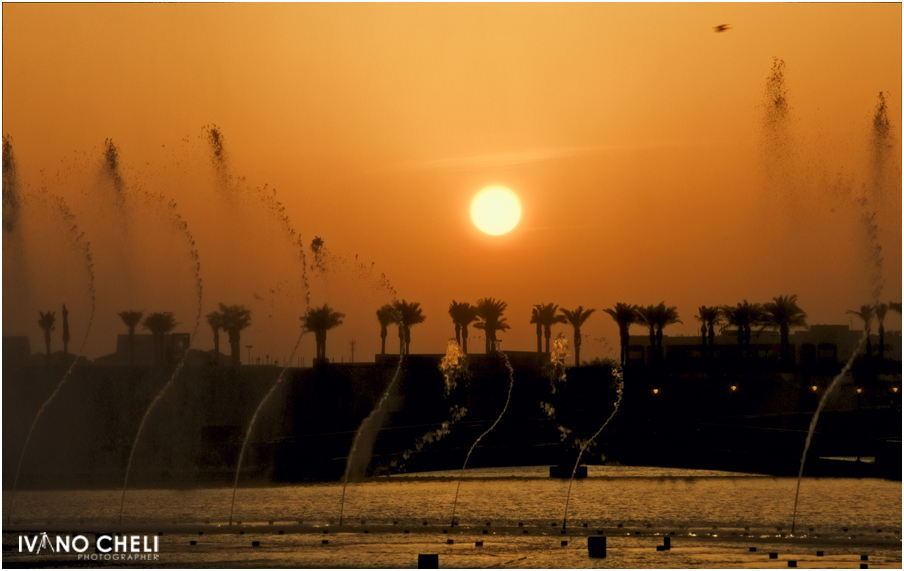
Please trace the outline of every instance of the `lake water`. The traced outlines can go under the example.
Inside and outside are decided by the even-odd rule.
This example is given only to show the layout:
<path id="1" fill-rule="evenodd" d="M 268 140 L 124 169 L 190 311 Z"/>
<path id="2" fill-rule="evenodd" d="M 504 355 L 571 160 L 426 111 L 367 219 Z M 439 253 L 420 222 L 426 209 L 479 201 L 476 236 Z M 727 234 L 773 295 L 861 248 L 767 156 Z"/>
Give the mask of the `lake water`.
<path id="1" fill-rule="evenodd" d="M 588 478 L 574 481 L 565 535 L 561 530 L 568 481 L 548 478 L 548 466 L 468 470 L 460 488 L 456 527 L 449 527 L 457 472 L 437 472 L 388 477 L 348 485 L 342 528 L 338 526 L 341 485 L 309 484 L 238 489 L 233 526 L 228 526 L 231 488 L 128 490 L 122 529 L 128 532 L 162 534 L 158 566 L 297 567 L 416 567 L 418 553 L 439 553 L 441 567 L 569 567 L 659 568 L 664 567 L 787 567 L 791 558 L 799 567 L 860 567 L 860 554 L 867 554 L 870 568 L 901 568 L 902 483 L 876 479 L 805 479 L 802 484 L 795 537 L 790 534 L 796 480 L 725 472 L 590 465 Z M 18 532 L 86 532 L 118 530 L 120 490 L 18 492 L 12 524 L 4 526 L 4 549 L 3 563 L 39 564 L 35 555 L 18 555 Z M 607 559 L 589 559 L 586 536 L 606 534 L 609 552 Z M 64 565 L 75 556 L 40 555 Z M 655 551 L 667 535 L 672 543 L 671 551 Z M 768 559 L 769 551 L 779 553 L 778 559 Z"/>

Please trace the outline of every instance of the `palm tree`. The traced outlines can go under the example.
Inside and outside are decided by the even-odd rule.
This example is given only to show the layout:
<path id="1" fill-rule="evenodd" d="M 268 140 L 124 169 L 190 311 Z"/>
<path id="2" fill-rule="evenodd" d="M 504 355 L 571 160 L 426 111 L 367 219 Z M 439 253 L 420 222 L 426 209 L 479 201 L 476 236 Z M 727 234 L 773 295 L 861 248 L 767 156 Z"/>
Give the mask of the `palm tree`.
<path id="1" fill-rule="evenodd" d="M 419 302 L 413 302 L 409 303 L 404 300 L 393 302 L 393 309 L 397 312 L 400 334 L 400 341 L 404 333 L 404 354 L 410 353 L 410 330 L 411 326 L 424 322 L 426 318 L 422 313 Z"/>
<path id="2" fill-rule="evenodd" d="M 68 311 L 64 303 L 62 309 L 62 323 L 63 327 L 62 338 L 63 344 L 64 362 L 68 362 L 68 343 L 70 339 L 70 335 L 68 317 Z"/>
<path id="3" fill-rule="evenodd" d="M 636 310 L 637 318 L 637 322 L 647 326 L 649 331 L 650 357 L 651 362 L 656 359 L 656 337 L 655 330 L 657 315 L 657 306 L 649 305 L 645 307 L 641 306 L 637 306 Z"/>
<path id="4" fill-rule="evenodd" d="M 214 344 L 214 355 L 218 365 L 220 362 L 219 337 L 220 330 L 224 328 L 223 315 L 218 312 L 213 312 L 206 315 L 206 320 L 212 329 Z"/>
<path id="5" fill-rule="evenodd" d="M 467 354 L 468 329 L 468 325 L 477 319 L 477 308 L 471 305 L 467 302 L 457 302 L 453 301 L 449 308 L 449 312 L 455 326 L 456 338 L 462 348 L 462 352 Z"/>
<path id="6" fill-rule="evenodd" d="M 884 320 L 889 308 L 887 304 L 883 303 L 880 303 L 875 306 L 875 312 L 878 323 L 879 349 L 878 353 L 880 361 L 884 359 Z"/>
<path id="7" fill-rule="evenodd" d="M 49 362 L 50 356 L 50 351 L 51 333 L 55 328 L 55 312 L 43 312 L 39 311 L 39 319 L 37 323 L 44 333 L 47 359 Z"/>
<path id="8" fill-rule="evenodd" d="M 638 322 L 637 306 L 618 302 L 613 308 L 609 308 L 602 310 L 610 315 L 617 324 L 619 329 L 620 343 L 620 363 L 623 368 L 627 362 L 629 354 L 629 329 L 630 325 Z"/>
<path id="9" fill-rule="evenodd" d="M 541 325 L 544 333 L 546 344 L 545 343 L 546 352 L 549 353 L 550 349 L 551 327 L 558 323 L 565 323 L 565 318 L 561 315 L 557 315 L 558 305 L 550 303 L 548 304 L 542 304 L 534 306 L 538 316 L 539 321 L 538 326 L 538 353 L 539 351 L 539 333 Z M 534 323 L 533 316 L 531 323 Z"/>
<path id="10" fill-rule="evenodd" d="M 806 314 L 797 304 L 797 294 L 774 297 L 772 301 L 763 305 L 765 324 L 770 327 L 778 328 L 780 332 L 781 354 L 781 361 L 787 364 L 791 360 L 789 337 L 790 327 L 807 327 Z"/>
<path id="11" fill-rule="evenodd" d="M 682 323 L 678 317 L 677 307 L 667 307 L 662 301 L 656 308 L 654 320 L 656 327 L 656 334 L 657 356 L 660 361 L 663 359 L 663 350 L 662 346 L 663 334 L 663 329 L 667 326 L 676 323 Z"/>
<path id="12" fill-rule="evenodd" d="M 159 364 L 164 361 L 165 353 L 165 335 L 171 331 L 177 324 L 175 320 L 172 312 L 156 312 L 148 315 L 143 322 L 143 327 L 152 332 L 154 346 L 155 358 L 155 363 Z"/>
<path id="13" fill-rule="evenodd" d="M 134 311 L 130 310 L 117 313 L 128 329 L 128 337 L 129 347 L 130 363 L 131 367 L 135 365 L 134 347 L 135 339 L 135 328 L 140 322 L 143 315 L 143 311 Z"/>
<path id="14" fill-rule="evenodd" d="M 871 333 L 871 324 L 875 311 L 875 307 L 871 305 L 862 305 L 859 312 L 857 311 L 849 310 L 845 313 L 855 315 L 861 318 L 864 323 L 864 336 L 866 340 L 866 355 L 868 359 L 871 356 L 872 350 L 870 337 Z"/>
<path id="15" fill-rule="evenodd" d="M 714 334 L 715 325 L 721 320 L 722 312 L 720 308 L 716 306 L 706 307 L 708 306 L 701 306 L 698 310 L 698 315 L 694 317 L 701 322 L 701 336 L 704 356 L 709 358 L 712 354 L 715 332 Z M 707 349 L 707 336 L 709 339 L 709 349 Z"/>
<path id="16" fill-rule="evenodd" d="M 728 306 L 721 307 L 722 312 L 726 319 L 728 324 L 736 326 L 738 342 L 741 352 L 741 356 L 745 357 L 749 352 L 751 333 L 751 328 L 763 322 L 764 317 L 764 313 L 761 305 L 757 303 L 750 304 L 746 299 L 742 303 L 738 303 L 736 307 Z"/>
<path id="17" fill-rule="evenodd" d="M 585 310 L 580 305 L 577 309 L 570 311 L 561 307 L 560 309 L 566 321 L 571 324 L 574 329 L 574 331 L 575 366 L 580 366 L 580 361 L 579 357 L 581 342 L 581 333 L 580 329 L 583 324 L 596 309 L 591 309 Z"/>
<path id="18" fill-rule="evenodd" d="M 240 366 L 241 345 L 240 341 L 241 331 L 251 325 L 250 310 L 242 305 L 234 305 L 228 306 L 222 303 L 218 304 L 220 310 L 222 321 L 222 329 L 227 333 L 231 351 L 231 360 L 233 366 Z"/>
<path id="19" fill-rule="evenodd" d="M 342 324 L 345 314 L 335 311 L 326 304 L 321 307 L 310 308 L 306 314 L 302 319 L 304 331 L 315 332 L 316 350 L 316 355 L 315 362 L 326 362 L 326 355 L 325 348 L 327 331 Z"/>
<path id="20" fill-rule="evenodd" d="M 496 351 L 496 331 L 504 331 L 510 328 L 505 319 L 502 315 L 507 307 L 507 303 L 490 297 L 479 299 L 476 305 L 476 314 L 480 321 L 475 324 L 475 327 L 484 331 L 486 340 L 486 354 L 493 353 Z"/>
<path id="21" fill-rule="evenodd" d="M 381 327 L 380 338 L 381 336 L 381 355 L 385 355 L 385 348 L 386 338 L 388 335 L 388 326 L 393 323 L 397 323 L 397 315 L 392 305 L 386 304 L 376 311 L 377 318 Z"/>
<path id="22" fill-rule="evenodd" d="M 889 302 L 889 308 L 895 311 L 900 314 L 902 313 L 902 303 L 900 302 Z"/>

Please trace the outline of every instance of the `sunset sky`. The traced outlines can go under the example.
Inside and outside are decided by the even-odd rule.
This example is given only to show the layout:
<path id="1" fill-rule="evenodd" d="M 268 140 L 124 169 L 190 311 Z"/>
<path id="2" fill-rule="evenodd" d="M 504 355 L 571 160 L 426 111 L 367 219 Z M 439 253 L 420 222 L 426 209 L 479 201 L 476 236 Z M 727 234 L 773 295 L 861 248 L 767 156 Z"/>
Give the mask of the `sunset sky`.
<path id="1" fill-rule="evenodd" d="M 490 296 L 507 301 L 510 330 L 500 335 L 503 350 L 534 350 L 530 311 L 538 302 L 597 309 L 585 325 L 581 357 L 617 356 L 618 328 L 601 310 L 618 302 L 675 305 L 683 322 L 665 333 L 695 335 L 697 307 L 796 294 L 811 323 L 852 324 L 845 311 L 871 302 L 877 274 L 867 225 L 874 223 L 883 254 L 881 301 L 901 301 L 901 4 L 636 4 L 3 4 L 3 132 L 12 141 L 23 203 L 17 228 L 3 237 L 3 334 L 31 336 L 32 351 L 43 350 L 37 311 L 70 308 L 73 353 L 79 350 L 89 309 L 88 278 L 66 222 L 48 194 L 64 198 L 93 256 L 97 307 L 85 354 L 91 359 L 115 351 L 115 334 L 126 332 L 116 313 L 128 309 L 175 312 L 180 331 L 193 331 L 198 310 L 187 236 L 173 223 L 176 212 L 195 241 L 203 286 L 202 315 L 215 310 L 218 302 L 246 304 L 254 322 L 242 337 L 254 354 L 287 357 L 296 342 L 305 300 L 293 229 L 306 245 L 319 235 L 329 251 L 320 268 L 306 268 L 311 304 L 328 303 L 347 315 L 345 324 L 328 334 L 327 356 L 348 361 L 350 339 L 356 339 L 355 361 L 371 360 L 381 344 L 375 310 L 393 298 L 382 274 L 400 298 L 421 303 L 428 320 L 412 329 L 412 353 L 441 353 L 454 330 L 446 310 L 451 302 Z M 517 194 L 523 213 L 518 227 L 501 237 L 482 234 L 470 220 L 471 200 L 488 185 L 505 185 Z M 766 92 L 777 58 L 785 63 L 780 87 L 790 107 L 776 120 Z M 105 140 L 111 138 L 119 152 L 123 200 L 102 170 Z M 877 152 L 873 126 L 880 92 L 885 92 L 891 136 Z M 217 169 L 206 135 L 214 124 L 223 135 L 225 159 Z M 202 321 L 194 347 L 212 349 L 211 329 Z M 311 363 L 315 340 L 305 335 L 299 352 Z M 901 329 L 900 316 L 890 313 L 886 329 Z M 399 350 L 393 328 L 386 349 Z M 59 320 L 52 349 L 61 349 Z"/>

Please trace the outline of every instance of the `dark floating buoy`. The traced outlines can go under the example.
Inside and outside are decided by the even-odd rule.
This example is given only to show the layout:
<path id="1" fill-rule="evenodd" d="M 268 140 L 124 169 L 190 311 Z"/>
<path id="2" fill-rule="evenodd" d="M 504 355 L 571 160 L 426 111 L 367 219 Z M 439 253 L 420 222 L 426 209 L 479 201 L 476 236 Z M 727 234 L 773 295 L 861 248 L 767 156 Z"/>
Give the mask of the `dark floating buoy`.
<path id="1" fill-rule="evenodd" d="M 329 530 L 324 529 L 323 532 L 323 534 L 328 534 L 329 532 Z"/>
<path id="2" fill-rule="evenodd" d="M 487 533 L 488 535 L 488 530 L 483 530 L 482 533 L 486 535 Z"/>
<path id="3" fill-rule="evenodd" d="M 203 535 L 203 531 L 199 531 L 198 533 L 199 537 L 201 535 Z"/>
<path id="4" fill-rule="evenodd" d="M 240 530 L 239 533 L 239 535 L 244 535 L 245 531 L 244 533 L 244 530 Z"/>
<path id="5" fill-rule="evenodd" d="M 755 547 L 750 547 L 749 550 L 751 552 L 756 552 L 757 550 L 757 548 Z"/>
<path id="6" fill-rule="evenodd" d="M 158 536 L 163 536 L 163 532 L 158 532 Z"/>
<path id="7" fill-rule="evenodd" d="M 488 521 L 485 525 L 488 526 L 492 525 L 490 524 L 492 523 Z"/>
<path id="8" fill-rule="evenodd" d="M 483 545 L 483 541 L 476 541 L 475 543 L 475 547 L 482 547 Z"/>
<path id="9" fill-rule="evenodd" d="M 778 557 L 778 553 L 776 553 L 772 552 L 774 553 L 769 553 L 769 558 L 772 559 L 777 559 Z"/>
<path id="10" fill-rule="evenodd" d="M 283 535 L 284 534 L 284 530 L 279 530 L 278 533 L 279 535 Z"/>
<path id="11" fill-rule="evenodd" d="M 523 527 L 523 522 L 519 522 L 518 525 L 518 527 Z"/>
<path id="12" fill-rule="evenodd" d="M 450 545 L 454 544 L 454 540 L 450 538 L 448 539 L 447 539 L 446 543 Z"/>
<path id="13" fill-rule="evenodd" d="M 427 521 L 423 521 L 423 525 L 426 526 L 428 525 L 428 522 Z"/>
<path id="14" fill-rule="evenodd" d="M 599 535 L 603 535 L 603 531 L 601 530 L 597 530 L 597 534 Z"/>
<path id="15" fill-rule="evenodd" d="M 646 526 L 647 528 L 651 528 L 653 527 L 652 523 L 647 523 Z"/>
<path id="16" fill-rule="evenodd" d="M 817 557 L 822 557 L 824 556 L 824 552 L 822 551 L 817 551 L 816 554 Z"/>
<path id="17" fill-rule="evenodd" d="M 864 554 L 863 553 L 860 557 L 860 560 L 863 561 L 868 561 L 869 557 L 868 555 Z"/>
<path id="18" fill-rule="evenodd" d="M 781 526 L 777 526 L 775 530 L 780 532 L 784 530 L 783 529 Z"/>
<path id="19" fill-rule="evenodd" d="M 409 530 L 405 529 L 407 530 L 403 530 L 404 535 L 405 534 L 408 534 L 409 532 Z"/>
<path id="20" fill-rule="evenodd" d="M 860 569 L 868 569 L 868 564 L 864 563 L 861 563 L 860 565 Z"/>
<path id="21" fill-rule="evenodd" d="M 258 541 L 252 541 L 251 544 L 252 547 L 260 547 L 260 542 Z"/>
<path id="22" fill-rule="evenodd" d="M 635 531 L 635 535 L 640 535 L 640 531 Z"/>
<path id="23" fill-rule="evenodd" d="M 193 545 L 197 545 L 197 541 L 193 540 L 191 540 L 190 543 L 190 545 L 195 546 Z"/>
<path id="24" fill-rule="evenodd" d="M 847 529 L 849 528 L 845 527 L 841 529 L 843 529 L 843 532 L 847 532 L 849 530 Z"/>
<path id="25" fill-rule="evenodd" d="M 528 530 L 524 529 L 526 530 L 523 530 L 523 534 L 528 534 Z"/>
<path id="26" fill-rule="evenodd" d="M 392 525 L 397 525 L 398 523 L 398 521 L 396 520 L 392 522 L 394 524 Z M 421 557 L 420 554 L 419 557 Z"/>
<path id="27" fill-rule="evenodd" d="M 713 525 L 712 528 L 714 530 L 718 529 L 719 528 L 715 525 Z"/>
<path id="28" fill-rule="evenodd" d="M 418 569 L 439 569 L 438 554 L 418 554 Z"/>
<path id="29" fill-rule="evenodd" d="M 621 528 L 624 526 L 622 525 L 624 524 L 621 523 L 617 524 L 618 529 L 619 528 Z"/>
<path id="30" fill-rule="evenodd" d="M 329 544 L 329 540 L 325 539 L 322 540 L 322 545 L 327 545 Z"/>
<path id="31" fill-rule="evenodd" d="M 815 531 L 815 528 L 813 527 L 809 527 L 809 531 L 811 532 Z"/>
<path id="32" fill-rule="evenodd" d="M 556 522 L 552 522 L 551 526 L 554 527 L 558 526 L 557 525 L 557 523 Z"/>
<path id="33" fill-rule="evenodd" d="M 363 530 L 363 533 L 368 534 L 369 534 L 369 530 L 365 530 L 367 529 Z"/>
<path id="34" fill-rule="evenodd" d="M 562 529 L 560 533 L 562 534 L 566 534 L 566 529 Z"/>
<path id="35" fill-rule="evenodd" d="M 564 547 L 566 547 L 568 545 L 568 541 L 566 540 L 562 540 L 561 542 L 561 546 Z"/>
<path id="36" fill-rule="evenodd" d="M 797 566 L 797 561 L 791 560 L 789 560 L 788 563 L 788 567 L 791 567 L 796 568 Z"/>
<path id="37" fill-rule="evenodd" d="M 592 536 L 588 538 L 588 553 L 590 558 L 606 558 L 606 536 Z"/>
<path id="38" fill-rule="evenodd" d="M 442 532 L 443 534 L 447 534 L 448 532 L 448 530 L 447 529 L 443 529 Z"/>
<path id="39" fill-rule="evenodd" d="M 877 529 L 877 533 L 882 533 L 882 529 Z"/>
<path id="40" fill-rule="evenodd" d="M 583 523 L 583 527 L 586 527 L 584 528 L 588 527 L 588 524 L 587 523 Z"/>

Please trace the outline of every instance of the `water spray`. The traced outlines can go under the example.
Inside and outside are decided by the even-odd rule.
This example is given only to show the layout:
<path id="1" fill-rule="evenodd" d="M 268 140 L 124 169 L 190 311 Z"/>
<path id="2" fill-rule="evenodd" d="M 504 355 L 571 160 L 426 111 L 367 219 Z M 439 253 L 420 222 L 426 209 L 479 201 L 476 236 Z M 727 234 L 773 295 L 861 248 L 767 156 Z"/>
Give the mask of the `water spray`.
<path id="1" fill-rule="evenodd" d="M 616 381 L 616 387 L 617 397 L 614 405 L 614 409 L 600 428 L 587 440 L 582 445 L 572 472 L 566 497 L 566 501 L 562 527 L 563 531 L 566 529 L 568 508 L 570 497 L 570 493 L 576 472 L 582 456 L 585 451 L 604 429 L 618 411 L 623 395 L 624 386 L 623 373 L 619 368 L 612 368 L 612 374 Z"/>
<path id="2" fill-rule="evenodd" d="M 375 417 L 382 412 L 383 407 L 396 383 L 399 378 L 404 358 L 404 354 L 400 353 L 399 358 L 399 364 L 391 381 L 385 390 L 378 404 L 364 420 L 361 424 L 356 432 L 346 463 L 345 472 L 343 478 L 343 488 L 340 505 L 339 525 L 342 525 L 344 509 L 344 500 L 349 477 L 350 468 L 356 452 L 359 440 L 361 436 Z"/>
<path id="3" fill-rule="evenodd" d="M 459 494 L 462 478 L 470 456 L 482 438 L 492 431 L 499 422 L 506 411 L 508 407 L 514 382 L 514 371 L 506 354 L 501 352 L 505 360 L 506 366 L 510 375 L 510 384 L 505 404 L 500 414 L 495 421 L 484 433 L 479 436 L 469 450 L 459 475 L 453 505 L 453 509 L 451 523 L 453 528 L 455 524 L 455 516 L 457 505 L 457 499 Z"/>
<path id="4" fill-rule="evenodd" d="M 22 464 L 34 430 L 42 414 L 59 392 L 64 384 L 69 378 L 79 358 L 83 353 L 92 327 L 96 306 L 95 280 L 93 260 L 89 242 L 83 240 L 84 234 L 75 223 L 75 217 L 62 197 L 55 196 L 50 197 L 56 204 L 57 208 L 69 230 L 70 237 L 75 248 L 82 254 L 84 266 L 89 277 L 88 288 L 88 294 L 90 302 L 90 310 L 87 328 L 78 352 L 64 375 L 51 394 L 40 407 L 29 429 L 17 464 L 11 496 L 7 524 L 10 524 L 13 511 L 13 506 Z M 6 150 L 6 143 L 4 139 L 4 154 Z"/>
<path id="5" fill-rule="evenodd" d="M 791 534 L 793 535 L 795 530 L 796 518 L 800 487 L 807 454 L 818 420 L 819 416 L 827 401 L 829 396 L 840 382 L 843 377 L 850 371 L 856 357 L 859 353 L 866 340 L 866 335 L 865 333 L 860 342 L 850 358 L 837 376 L 833 380 L 821 398 L 813 417 L 810 423 L 798 474 L 792 520 Z"/>

